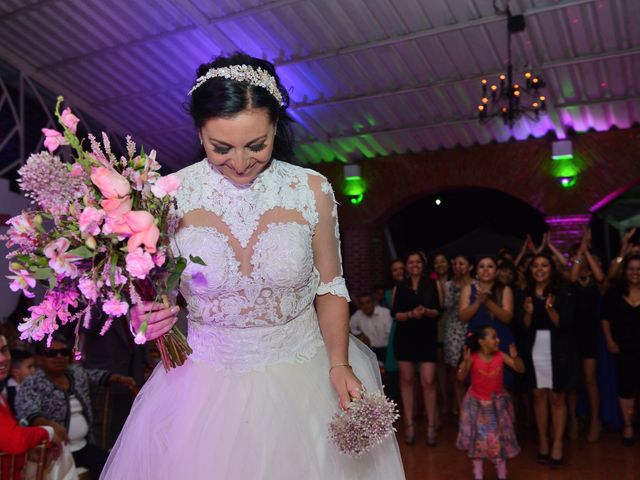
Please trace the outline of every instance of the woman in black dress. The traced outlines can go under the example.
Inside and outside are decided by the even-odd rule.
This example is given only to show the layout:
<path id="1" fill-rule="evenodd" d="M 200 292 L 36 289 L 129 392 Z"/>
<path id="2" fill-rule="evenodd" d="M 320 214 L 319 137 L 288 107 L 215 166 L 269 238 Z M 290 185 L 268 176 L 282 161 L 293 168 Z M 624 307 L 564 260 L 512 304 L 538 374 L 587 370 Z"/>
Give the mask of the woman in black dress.
<path id="1" fill-rule="evenodd" d="M 437 355 L 437 322 L 440 315 L 440 305 L 438 291 L 435 281 L 428 279 L 425 275 L 426 260 L 420 252 L 411 252 L 406 259 L 406 270 L 409 278 L 395 287 L 392 313 L 398 323 L 394 340 L 394 349 L 400 372 L 400 386 L 405 426 L 405 442 L 412 445 L 415 440 L 415 432 L 413 423 L 415 364 L 419 364 L 420 380 L 425 402 L 427 417 L 427 444 L 435 447 L 436 439 L 436 396 L 435 375 Z"/>
<path id="2" fill-rule="evenodd" d="M 522 314 L 523 348 L 523 358 L 525 362 L 527 379 L 533 389 L 534 409 L 539 438 L 538 460 L 542 463 L 548 463 L 552 466 L 560 466 L 563 462 L 563 439 L 567 416 L 566 393 L 576 386 L 577 372 L 577 357 L 572 329 L 574 301 L 570 290 L 560 287 L 560 276 L 551 257 L 545 254 L 535 254 L 527 271 L 527 287 Z M 553 426 L 551 449 L 549 445 L 548 430 L 549 402 L 551 406 L 551 414 Z"/>
<path id="3" fill-rule="evenodd" d="M 604 300 L 602 325 L 608 350 L 615 356 L 618 379 L 618 395 L 624 421 L 623 442 L 625 446 L 632 446 L 634 439 L 633 425 L 635 400 L 640 394 L 640 255 L 632 255 L 623 261 L 623 276 L 621 285 L 610 289 L 607 293 Z"/>
<path id="4" fill-rule="evenodd" d="M 599 313 L 601 297 L 606 288 L 606 278 L 599 261 L 589 250 L 590 236 L 591 231 L 587 230 L 579 247 L 573 258 L 573 263 L 570 273 L 570 278 L 575 299 L 574 328 L 578 354 L 581 363 L 584 386 L 589 400 L 590 414 L 589 432 L 587 438 L 592 443 L 598 440 L 601 432 L 601 423 L 599 419 L 599 411 L 600 401 L 596 373 L 598 347 Z M 578 435 L 578 425 L 576 412 L 577 398 L 577 391 L 572 391 L 569 396 L 569 413 L 570 419 L 569 436 L 574 440 Z"/>

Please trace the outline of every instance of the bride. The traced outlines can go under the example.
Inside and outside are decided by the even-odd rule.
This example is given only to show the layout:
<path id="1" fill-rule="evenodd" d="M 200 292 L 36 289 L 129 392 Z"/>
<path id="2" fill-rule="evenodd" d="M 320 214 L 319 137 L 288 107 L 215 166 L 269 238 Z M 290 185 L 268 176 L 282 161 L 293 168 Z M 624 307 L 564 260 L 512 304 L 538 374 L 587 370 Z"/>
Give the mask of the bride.
<path id="1" fill-rule="evenodd" d="M 200 66 L 190 96 L 190 110 L 207 158 L 178 172 L 182 186 L 177 196 L 177 231 L 172 238 L 172 249 L 186 258 L 199 255 L 206 265 L 190 262 L 182 276 L 180 290 L 187 303 L 189 323 L 188 336 L 193 352 L 186 364 L 167 373 L 159 365 L 137 398 L 128 419 L 100 478 L 106 480 L 175 479 L 273 480 L 404 479 L 396 438 L 390 437 L 370 452 L 353 459 L 340 453 L 328 440 L 328 424 L 338 408 L 345 408 L 351 397 L 359 398 L 363 387 L 371 391 L 381 388 L 376 356 L 348 336 L 348 295 L 342 273 L 336 203 L 330 184 L 319 173 L 287 163 L 292 157 L 291 119 L 286 112 L 289 98 L 271 63 L 240 54 Z M 151 340 L 168 331 L 177 319 L 177 308 L 147 303 L 132 310 L 132 325 L 139 325 L 143 316 L 150 316 L 147 338 Z"/>

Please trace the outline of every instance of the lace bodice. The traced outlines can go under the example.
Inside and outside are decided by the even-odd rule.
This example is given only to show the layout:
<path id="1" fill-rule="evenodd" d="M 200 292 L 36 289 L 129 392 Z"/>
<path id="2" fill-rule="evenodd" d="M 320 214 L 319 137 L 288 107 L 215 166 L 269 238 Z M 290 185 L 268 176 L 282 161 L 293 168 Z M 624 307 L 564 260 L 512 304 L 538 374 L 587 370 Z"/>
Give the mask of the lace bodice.
<path id="1" fill-rule="evenodd" d="M 205 159 L 178 172 L 182 185 L 177 197 L 177 215 L 180 219 L 180 227 L 172 240 L 172 250 L 183 257 L 199 256 L 207 266 L 190 261 L 182 276 L 180 289 L 187 302 L 189 318 L 189 340 L 194 350 L 194 356 L 228 368 L 253 368 L 275 361 L 305 357 L 321 343 L 312 302 L 317 294 L 333 294 L 349 298 L 342 275 L 336 203 L 330 184 L 317 172 L 275 160 L 248 187 L 240 187 L 230 182 Z"/>

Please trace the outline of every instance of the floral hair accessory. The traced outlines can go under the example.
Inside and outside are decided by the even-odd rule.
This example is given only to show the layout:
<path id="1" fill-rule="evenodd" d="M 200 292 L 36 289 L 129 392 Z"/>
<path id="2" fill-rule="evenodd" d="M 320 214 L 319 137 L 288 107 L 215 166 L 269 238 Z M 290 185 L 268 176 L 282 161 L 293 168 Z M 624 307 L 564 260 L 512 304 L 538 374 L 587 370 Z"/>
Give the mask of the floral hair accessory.
<path id="1" fill-rule="evenodd" d="M 248 65 L 243 64 L 241 65 L 234 65 L 226 67 L 212 68 L 204 75 L 198 78 L 195 84 L 188 93 L 190 97 L 193 92 L 207 81 L 213 78 L 221 77 L 249 84 L 253 86 L 265 88 L 280 104 L 284 103 L 282 95 L 278 89 L 275 78 L 266 71 L 259 67 L 255 68 Z"/>

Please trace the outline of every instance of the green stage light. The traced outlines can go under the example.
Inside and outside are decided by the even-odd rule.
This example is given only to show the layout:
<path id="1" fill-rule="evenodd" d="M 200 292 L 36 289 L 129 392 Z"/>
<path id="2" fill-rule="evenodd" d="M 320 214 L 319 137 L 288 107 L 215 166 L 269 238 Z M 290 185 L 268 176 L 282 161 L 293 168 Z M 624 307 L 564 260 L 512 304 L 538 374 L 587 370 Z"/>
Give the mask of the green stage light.
<path id="1" fill-rule="evenodd" d="M 552 156 L 552 159 L 556 161 L 565 160 L 571 160 L 574 158 L 573 155 L 559 155 L 555 156 Z"/>
<path id="2" fill-rule="evenodd" d="M 346 164 L 343 168 L 345 178 L 342 190 L 343 194 L 348 197 L 351 204 L 356 206 L 362 202 L 367 189 L 367 184 L 360 174 L 361 170 L 360 166 L 356 164 Z"/>
<path id="3" fill-rule="evenodd" d="M 364 196 L 363 194 L 360 194 L 356 196 L 350 196 L 349 199 L 350 203 L 354 205 L 360 204 L 363 200 Z"/>
<path id="4" fill-rule="evenodd" d="M 577 179 L 574 175 L 569 177 L 559 177 L 558 180 L 560 184 L 563 188 L 569 188 L 573 187 L 576 183 Z"/>

